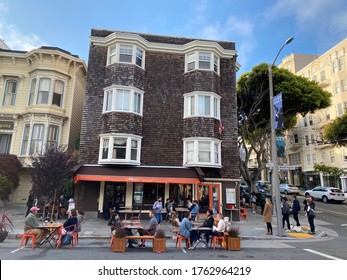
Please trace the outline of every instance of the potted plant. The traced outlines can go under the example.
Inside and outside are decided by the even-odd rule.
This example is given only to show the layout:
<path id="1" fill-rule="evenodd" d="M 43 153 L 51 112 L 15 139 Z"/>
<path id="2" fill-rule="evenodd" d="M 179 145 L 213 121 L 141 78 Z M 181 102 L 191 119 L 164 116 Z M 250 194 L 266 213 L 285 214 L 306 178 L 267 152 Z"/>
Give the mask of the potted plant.
<path id="1" fill-rule="evenodd" d="M 125 238 L 126 234 L 124 229 L 117 229 L 111 234 L 113 234 L 112 239 L 112 246 L 111 248 L 113 252 L 125 252 L 126 244 L 126 240 Z"/>
<path id="2" fill-rule="evenodd" d="M 155 237 L 153 241 L 153 252 L 159 253 L 163 253 L 166 252 L 166 241 L 165 230 L 162 228 L 157 228 L 155 235 Z"/>
<path id="3" fill-rule="evenodd" d="M 241 250 L 240 249 L 240 239 L 239 234 L 240 236 L 240 231 L 239 227 L 230 227 L 227 232 L 226 236 L 226 245 L 228 250 L 237 251 Z"/>
<path id="4" fill-rule="evenodd" d="M 13 230 L 14 226 L 9 216 L 11 212 L 10 211 L 6 211 L 1 214 L 0 227 L 0 242 L 2 242 L 6 239 L 9 230 Z"/>

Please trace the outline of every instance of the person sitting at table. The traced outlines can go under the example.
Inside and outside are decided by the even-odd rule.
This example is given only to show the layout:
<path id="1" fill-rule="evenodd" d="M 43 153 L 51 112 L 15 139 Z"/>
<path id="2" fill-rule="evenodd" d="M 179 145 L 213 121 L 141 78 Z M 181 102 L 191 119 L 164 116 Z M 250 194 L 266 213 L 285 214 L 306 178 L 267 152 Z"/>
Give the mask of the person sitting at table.
<path id="1" fill-rule="evenodd" d="M 171 219 L 171 223 L 173 227 L 179 227 L 181 223 L 178 217 L 178 213 L 177 212 L 173 212 L 172 215 Z"/>
<path id="2" fill-rule="evenodd" d="M 24 223 L 24 232 L 27 234 L 31 234 L 35 235 L 35 245 L 40 245 L 41 241 L 45 240 L 44 239 L 44 237 L 45 231 L 41 229 L 38 229 L 35 227 L 39 226 L 36 216 L 37 213 L 40 209 L 35 206 L 34 206 L 30 208 L 30 212 L 26 217 Z"/>
<path id="3" fill-rule="evenodd" d="M 226 228 L 226 225 L 224 220 L 223 219 L 223 215 L 220 213 L 218 213 L 216 217 L 217 223 L 218 221 L 217 227 L 215 226 L 213 226 L 212 231 L 212 236 L 224 236 L 224 232 Z M 207 236 L 208 235 L 211 233 L 207 232 Z"/>
<path id="4" fill-rule="evenodd" d="M 184 217 L 182 220 L 180 225 L 178 234 L 186 238 L 188 238 L 190 239 L 191 230 L 192 226 L 192 222 L 190 221 L 191 217 L 191 213 L 189 211 L 184 213 Z M 192 248 L 193 247 L 189 246 L 188 249 L 191 250 Z M 187 242 L 186 243 L 187 245 Z"/>
<path id="5" fill-rule="evenodd" d="M 118 212 L 114 211 L 113 210 L 112 215 L 108 222 L 108 226 L 112 227 L 111 228 L 111 232 L 113 232 L 115 230 L 122 228 L 122 223 L 119 216 Z"/>
<path id="6" fill-rule="evenodd" d="M 207 227 L 212 229 L 214 225 L 214 221 L 213 212 L 212 210 L 208 210 L 207 213 L 207 217 L 202 226 L 203 227 Z M 204 233 L 204 234 L 206 241 L 207 245 L 209 242 L 209 235 L 210 231 L 202 231 L 199 233 Z"/>
<path id="7" fill-rule="evenodd" d="M 192 220 L 195 220 L 196 217 L 199 212 L 199 207 L 198 202 L 197 200 L 193 200 L 193 204 L 190 208 L 189 210 L 191 215 Z"/>
<path id="8" fill-rule="evenodd" d="M 139 232 L 140 236 L 146 235 L 150 235 L 154 236 L 154 235 L 156 231 L 157 225 L 158 227 L 158 222 L 155 216 L 155 212 L 152 210 L 150 210 L 149 213 L 150 220 L 148 229 L 138 229 L 138 234 Z M 140 245 L 138 246 L 144 248 L 145 246 L 145 241 L 143 238 L 142 241 Z"/>

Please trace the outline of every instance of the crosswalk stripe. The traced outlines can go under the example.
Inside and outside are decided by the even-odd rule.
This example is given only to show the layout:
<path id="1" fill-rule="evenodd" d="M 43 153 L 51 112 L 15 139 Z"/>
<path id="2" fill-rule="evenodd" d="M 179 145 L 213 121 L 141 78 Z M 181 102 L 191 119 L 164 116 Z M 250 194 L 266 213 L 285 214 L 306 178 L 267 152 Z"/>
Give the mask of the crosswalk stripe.
<path id="1" fill-rule="evenodd" d="M 310 252 L 314 254 L 320 255 L 329 259 L 338 260 L 342 260 L 342 259 L 329 255 L 322 253 L 309 249 L 302 249 L 309 252 Z"/>

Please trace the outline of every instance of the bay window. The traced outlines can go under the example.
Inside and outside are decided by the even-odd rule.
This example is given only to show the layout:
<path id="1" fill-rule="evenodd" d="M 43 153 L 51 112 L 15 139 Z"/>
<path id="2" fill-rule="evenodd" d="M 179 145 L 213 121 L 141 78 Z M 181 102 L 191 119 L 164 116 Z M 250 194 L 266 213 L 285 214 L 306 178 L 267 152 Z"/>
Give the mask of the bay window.
<path id="1" fill-rule="evenodd" d="M 112 111 L 121 112 L 128 112 L 137 114 L 142 115 L 143 95 L 143 91 L 132 87 L 117 86 L 111 87 L 106 89 L 104 95 L 104 100 L 103 113 Z"/>
<path id="2" fill-rule="evenodd" d="M 196 51 L 190 53 L 186 55 L 185 62 L 185 72 L 188 72 L 194 70 L 206 70 L 213 71 L 218 74 L 219 74 L 220 69 L 219 64 L 219 58 L 214 52 L 204 51 Z"/>
<path id="3" fill-rule="evenodd" d="M 142 68 L 144 68 L 144 51 L 140 48 L 135 45 L 129 44 L 122 44 L 118 43 L 109 47 L 108 52 L 107 66 L 116 63 L 121 63 L 134 64 Z"/>
<path id="4" fill-rule="evenodd" d="M 184 161 L 183 166 L 189 166 L 213 167 L 220 168 L 221 166 L 221 142 L 219 139 L 207 138 L 189 138 L 183 139 L 184 143 Z"/>
<path id="5" fill-rule="evenodd" d="M 196 91 L 198 92 L 193 92 L 184 94 L 184 118 L 197 116 L 202 117 L 212 117 L 220 120 L 220 96 L 212 92 L 200 92 Z"/>
<path id="6" fill-rule="evenodd" d="M 113 133 L 111 134 L 107 134 L 101 135 L 100 144 L 99 163 L 131 164 L 136 165 L 140 164 L 140 158 L 141 138 L 140 136 L 123 134 L 117 134 Z"/>

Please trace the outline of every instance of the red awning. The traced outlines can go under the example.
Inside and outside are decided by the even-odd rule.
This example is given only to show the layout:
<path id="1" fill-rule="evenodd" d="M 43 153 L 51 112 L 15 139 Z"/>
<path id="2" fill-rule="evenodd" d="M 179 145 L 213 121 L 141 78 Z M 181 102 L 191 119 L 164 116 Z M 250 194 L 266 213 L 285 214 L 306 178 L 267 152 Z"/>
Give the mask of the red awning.
<path id="1" fill-rule="evenodd" d="M 132 182 L 155 183 L 166 183 L 189 184 L 197 184 L 201 182 L 202 171 L 199 168 L 198 172 L 195 168 L 191 168 L 149 167 L 121 167 L 99 166 L 81 166 L 76 172 L 74 179 L 75 183 L 79 181 L 96 181 L 119 182 Z"/>

